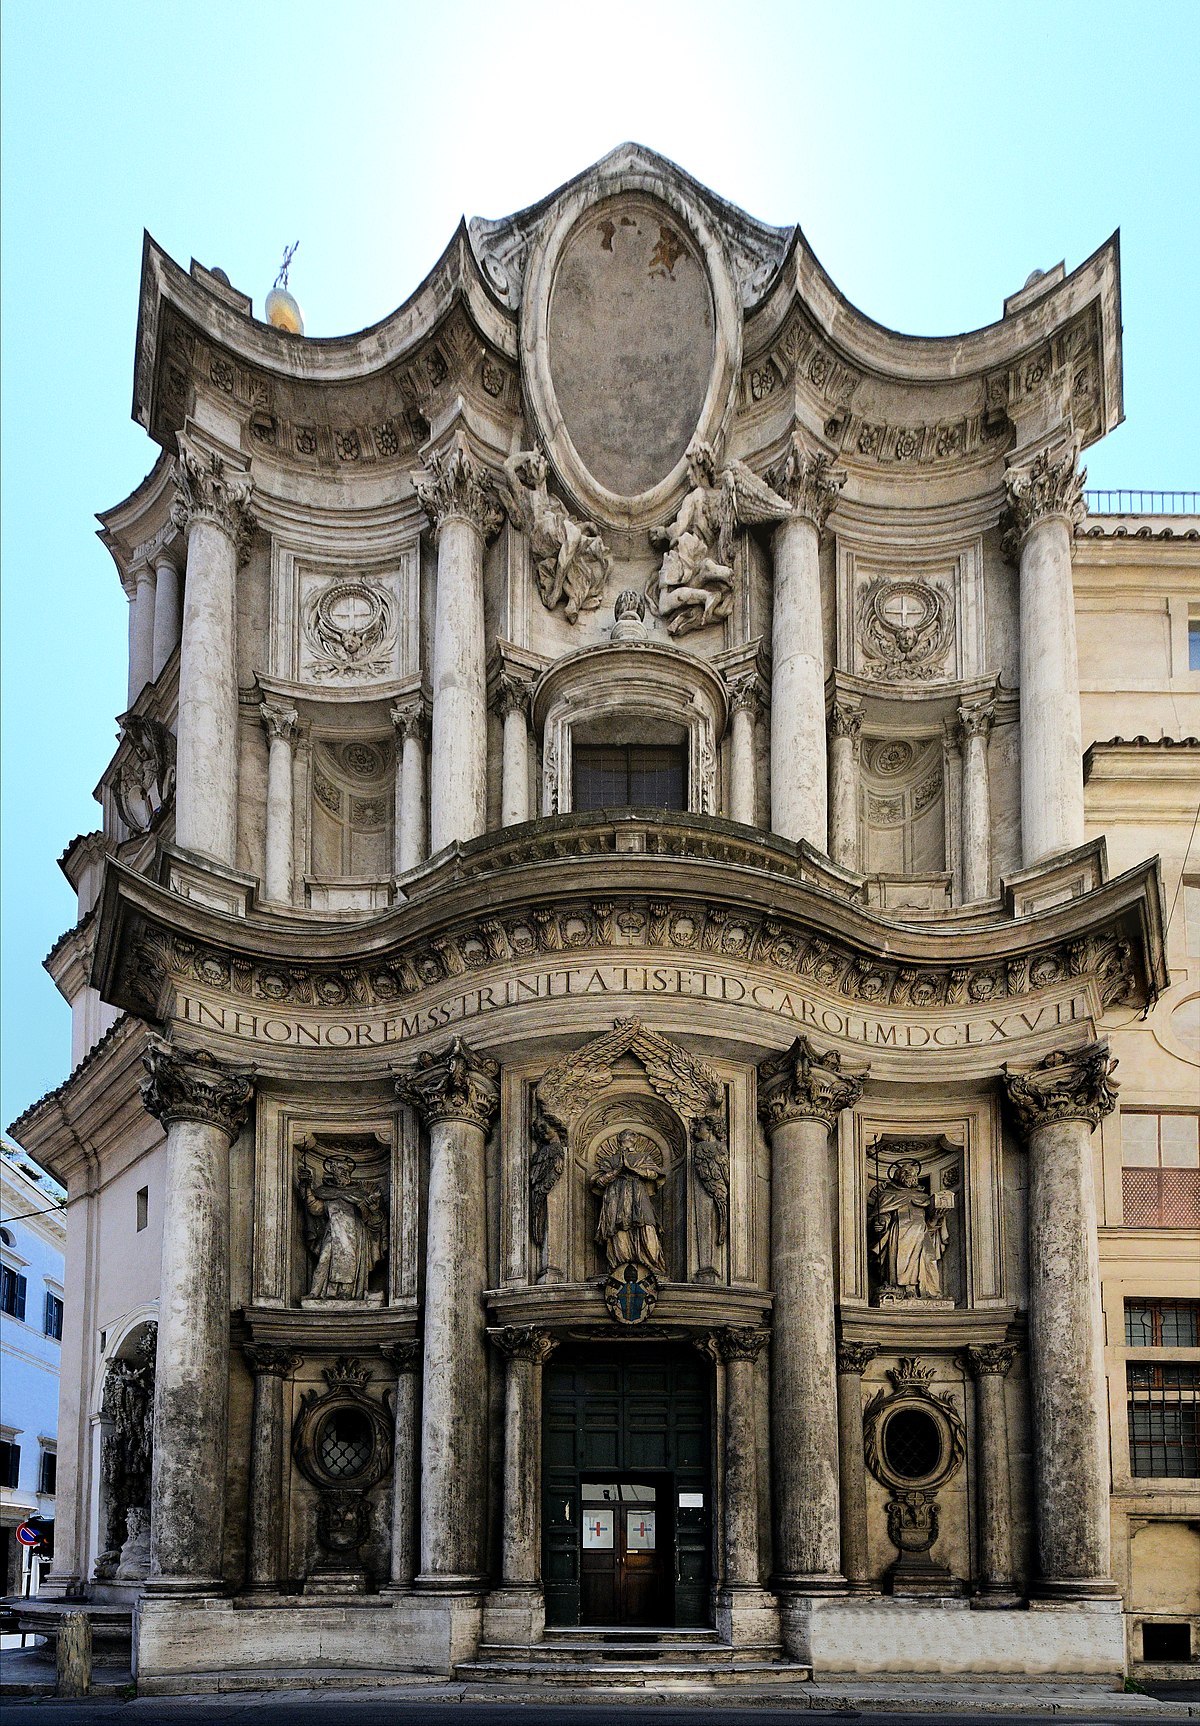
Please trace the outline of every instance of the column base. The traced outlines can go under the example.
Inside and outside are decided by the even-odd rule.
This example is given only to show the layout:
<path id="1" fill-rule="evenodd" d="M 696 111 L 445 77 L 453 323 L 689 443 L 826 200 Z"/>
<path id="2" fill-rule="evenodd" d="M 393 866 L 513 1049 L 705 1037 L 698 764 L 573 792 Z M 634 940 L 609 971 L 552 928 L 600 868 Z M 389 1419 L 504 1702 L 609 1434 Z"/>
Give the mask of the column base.
<path id="1" fill-rule="evenodd" d="M 483 1606 L 482 1639 L 483 1643 L 502 1643 L 530 1646 L 542 1640 L 545 1624 L 545 1604 L 541 1584 L 506 1583 L 486 1596 Z"/>
<path id="2" fill-rule="evenodd" d="M 488 1591 L 487 1577 L 477 1573 L 423 1573 L 414 1578 L 413 1592 L 419 1595 L 433 1594 L 468 1597 L 477 1600 Z"/>
<path id="3" fill-rule="evenodd" d="M 727 1584 L 717 1590 L 715 1606 L 715 1626 L 722 1640 L 733 1647 L 742 1649 L 760 1647 L 765 1650 L 778 1647 L 780 1639 L 780 1617 L 779 1602 L 770 1591 L 752 1585 Z"/>
<path id="4" fill-rule="evenodd" d="M 1069 1605 L 1081 1602 L 1100 1602 L 1108 1600 L 1121 1600 L 1120 1588 L 1112 1578 L 1097 1577 L 1093 1578 L 1039 1579 L 1030 1587 L 1030 1606 L 1052 1605 L 1058 1602 Z"/>
<path id="5" fill-rule="evenodd" d="M 840 1573 L 789 1573 L 777 1575 L 771 1579 L 771 1589 L 781 1598 L 828 1596 L 845 1596 L 849 1590 L 847 1579 Z"/>
<path id="6" fill-rule="evenodd" d="M 229 1593 L 224 1577 L 202 1577 L 196 1578 L 166 1573 L 147 1577 L 141 1584 L 142 1592 L 148 1596 L 168 1598 L 181 1597 L 206 1598 L 223 1598 Z"/>

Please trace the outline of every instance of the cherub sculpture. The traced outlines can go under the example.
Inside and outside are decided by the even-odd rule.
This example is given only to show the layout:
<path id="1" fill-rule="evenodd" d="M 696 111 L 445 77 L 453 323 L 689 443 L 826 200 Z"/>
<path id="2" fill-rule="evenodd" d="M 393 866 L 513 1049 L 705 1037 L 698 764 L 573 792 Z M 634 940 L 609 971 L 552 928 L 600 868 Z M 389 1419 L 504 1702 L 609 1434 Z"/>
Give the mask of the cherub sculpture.
<path id="1" fill-rule="evenodd" d="M 560 502 L 550 496 L 546 482 L 547 460 L 540 446 L 529 450 L 515 450 L 505 462 L 501 495 L 511 521 L 529 536 L 539 594 L 548 610 L 562 603 L 567 621 L 575 624 L 580 611 L 597 609 L 611 568 L 611 555 L 594 522 L 576 520 Z"/>
<path id="2" fill-rule="evenodd" d="M 664 528 L 651 529 L 651 543 L 664 551 L 662 562 L 646 584 L 646 599 L 651 611 L 662 618 L 671 635 L 681 635 L 723 620 L 732 612 L 735 580 L 733 568 L 734 534 L 739 527 L 781 520 L 790 513 L 790 505 L 741 461 L 732 461 L 719 470 L 713 447 L 704 440 L 694 439 L 685 454 L 691 485 L 674 520 Z"/>

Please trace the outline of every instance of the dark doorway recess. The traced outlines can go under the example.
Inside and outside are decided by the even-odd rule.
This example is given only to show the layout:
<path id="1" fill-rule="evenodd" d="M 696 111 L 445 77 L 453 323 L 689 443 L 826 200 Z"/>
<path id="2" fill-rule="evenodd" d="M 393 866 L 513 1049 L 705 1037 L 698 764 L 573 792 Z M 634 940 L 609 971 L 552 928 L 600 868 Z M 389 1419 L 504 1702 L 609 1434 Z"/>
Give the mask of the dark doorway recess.
<path id="1" fill-rule="evenodd" d="M 630 1343 L 616 1348 L 564 1350 L 544 1369 L 543 1524 L 546 1612 L 549 1625 L 709 1626 L 710 1622 L 712 1479 L 710 1440 L 711 1373 L 692 1349 Z"/>

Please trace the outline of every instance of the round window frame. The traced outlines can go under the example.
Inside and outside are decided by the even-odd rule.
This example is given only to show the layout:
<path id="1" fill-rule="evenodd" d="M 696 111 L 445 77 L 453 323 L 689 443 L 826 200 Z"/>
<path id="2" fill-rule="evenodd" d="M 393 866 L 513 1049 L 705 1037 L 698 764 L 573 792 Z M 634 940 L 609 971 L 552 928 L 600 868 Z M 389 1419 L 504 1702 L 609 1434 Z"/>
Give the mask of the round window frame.
<path id="1" fill-rule="evenodd" d="M 323 1490 L 363 1491 L 375 1485 L 388 1471 L 392 1462 L 392 1422 L 383 1406 L 368 1396 L 339 1390 L 322 1397 L 312 1397 L 302 1409 L 294 1427 L 292 1453 L 300 1470 L 312 1484 Z M 365 1466 L 353 1475 L 333 1475 L 321 1462 L 319 1446 L 326 1421 L 341 1410 L 351 1410 L 367 1419 L 371 1435 L 371 1448 Z"/>
<path id="2" fill-rule="evenodd" d="M 864 1417 L 864 1450 L 867 1467 L 876 1480 L 894 1492 L 934 1491 L 945 1485 L 961 1468 L 965 1455 L 965 1426 L 952 1404 L 934 1396 L 905 1391 L 882 1399 L 869 1406 Z M 886 1429 L 895 1415 L 907 1411 L 919 1412 L 932 1421 L 938 1432 L 940 1448 L 936 1467 L 924 1476 L 914 1477 L 903 1475 L 888 1463 L 886 1452 Z"/>

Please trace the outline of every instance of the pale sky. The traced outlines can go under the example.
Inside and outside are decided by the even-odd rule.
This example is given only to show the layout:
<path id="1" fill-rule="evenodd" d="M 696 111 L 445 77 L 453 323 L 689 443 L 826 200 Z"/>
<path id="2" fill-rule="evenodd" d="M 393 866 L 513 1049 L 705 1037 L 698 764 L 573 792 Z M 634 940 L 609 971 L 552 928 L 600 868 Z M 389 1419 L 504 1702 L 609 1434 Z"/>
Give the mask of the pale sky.
<path id="1" fill-rule="evenodd" d="M 129 418 L 142 228 L 179 260 L 220 265 L 260 310 L 286 242 L 301 239 L 291 279 L 313 335 L 340 335 L 377 320 L 409 296 L 442 252 L 462 214 L 504 215 L 536 200 L 627 138 L 652 146 L 759 219 L 799 224 L 837 285 L 873 319 L 908 333 L 950 334 L 993 321 L 1033 268 L 1080 261 L 1121 228 L 1126 424 L 1086 456 L 1091 486 L 1200 488 L 1200 361 L 1197 338 L 1200 4 L 1060 0 L 942 3 L 780 0 L 546 4 L 439 0 L 433 5 L 244 0 L 4 0 L 0 16 L 3 111 L 2 350 L 3 796 L 3 1125 L 68 1073 L 69 1016 L 40 961 L 74 916 L 74 901 L 54 861 L 73 836 L 99 824 L 91 793 L 113 750 L 126 679 L 126 603 L 92 518 L 137 486 L 159 453 Z"/>

